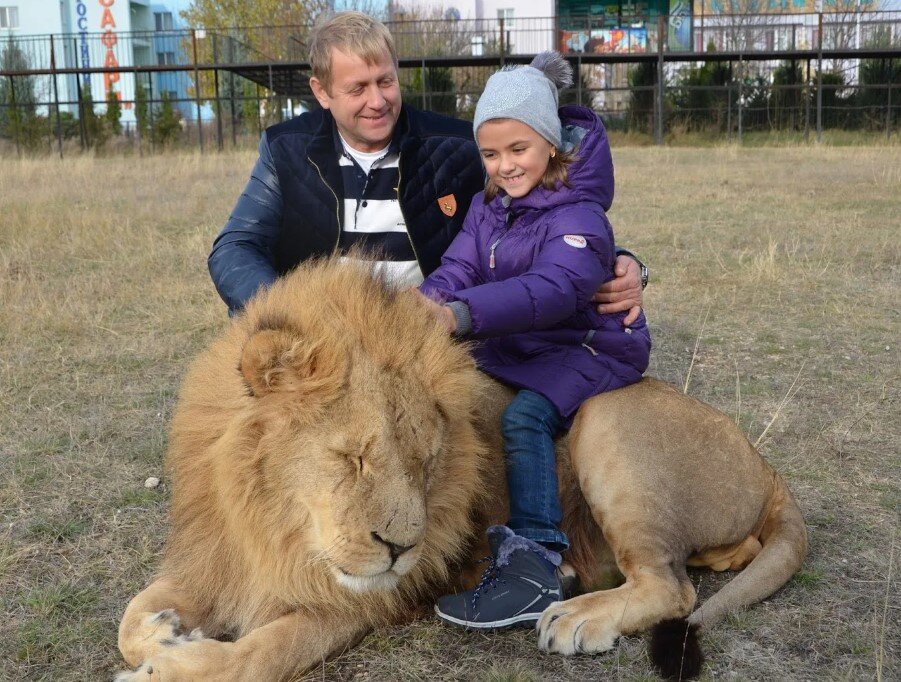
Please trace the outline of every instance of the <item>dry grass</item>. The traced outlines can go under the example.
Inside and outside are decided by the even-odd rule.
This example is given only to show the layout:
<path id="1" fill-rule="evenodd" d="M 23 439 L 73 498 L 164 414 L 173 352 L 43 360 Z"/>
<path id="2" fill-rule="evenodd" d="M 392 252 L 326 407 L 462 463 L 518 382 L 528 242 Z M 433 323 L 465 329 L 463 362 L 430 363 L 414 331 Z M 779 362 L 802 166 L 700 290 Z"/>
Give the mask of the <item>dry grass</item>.
<path id="1" fill-rule="evenodd" d="M 787 478 L 807 517 L 812 550 L 802 573 L 766 603 L 735 616 L 707 636 L 707 679 L 898 679 L 901 638 L 898 633 L 897 532 L 899 509 L 899 228 L 901 148 L 880 148 L 679 149 L 635 148 L 616 150 L 619 193 L 612 215 L 620 241 L 643 255 L 653 268 L 646 301 L 655 339 L 651 372 L 736 416 L 742 427 Z M 161 473 L 166 425 L 185 364 L 225 322 L 225 311 L 206 276 L 205 253 L 243 184 L 254 156 L 247 152 L 215 156 L 7 161 L 0 166 L 0 406 L 0 679 L 102 680 L 121 664 L 114 645 L 117 622 L 127 600 L 148 581 L 157 563 L 166 528 L 168 489 L 145 490 L 144 478 Z M 567 659 L 539 654 L 529 630 L 490 635 L 451 631 L 429 620 L 374 633 L 358 648 L 310 673 L 309 679 L 484 679 L 489 680 L 650 679 L 643 638 L 625 638 L 610 655 Z M 703 599 L 728 577 L 694 573 Z"/>

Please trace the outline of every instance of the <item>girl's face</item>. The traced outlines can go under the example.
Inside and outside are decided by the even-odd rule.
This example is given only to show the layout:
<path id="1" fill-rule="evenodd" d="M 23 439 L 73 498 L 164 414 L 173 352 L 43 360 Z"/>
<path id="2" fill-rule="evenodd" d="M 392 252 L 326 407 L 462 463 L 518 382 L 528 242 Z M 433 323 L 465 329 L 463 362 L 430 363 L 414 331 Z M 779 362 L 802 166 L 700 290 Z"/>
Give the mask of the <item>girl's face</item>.
<path id="1" fill-rule="evenodd" d="M 477 133 L 477 141 L 488 176 L 498 187 L 514 198 L 525 196 L 541 182 L 549 163 L 554 146 L 527 124 L 512 119 L 492 119 L 481 125 Z"/>

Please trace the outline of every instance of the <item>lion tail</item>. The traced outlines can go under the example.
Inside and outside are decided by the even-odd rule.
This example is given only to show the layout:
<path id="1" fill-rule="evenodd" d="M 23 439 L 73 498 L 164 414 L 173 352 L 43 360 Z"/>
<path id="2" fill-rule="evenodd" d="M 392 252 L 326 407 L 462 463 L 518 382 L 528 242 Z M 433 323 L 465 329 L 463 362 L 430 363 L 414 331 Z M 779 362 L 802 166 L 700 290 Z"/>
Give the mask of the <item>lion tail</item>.
<path id="1" fill-rule="evenodd" d="M 703 627 L 710 625 L 729 613 L 760 601 L 772 594 L 788 581 L 801 567 L 807 552 L 807 540 L 805 524 L 800 509 L 781 477 L 776 474 L 774 490 L 769 512 L 765 520 L 759 537 L 762 548 L 755 558 L 733 579 L 688 617 L 688 622 Z"/>

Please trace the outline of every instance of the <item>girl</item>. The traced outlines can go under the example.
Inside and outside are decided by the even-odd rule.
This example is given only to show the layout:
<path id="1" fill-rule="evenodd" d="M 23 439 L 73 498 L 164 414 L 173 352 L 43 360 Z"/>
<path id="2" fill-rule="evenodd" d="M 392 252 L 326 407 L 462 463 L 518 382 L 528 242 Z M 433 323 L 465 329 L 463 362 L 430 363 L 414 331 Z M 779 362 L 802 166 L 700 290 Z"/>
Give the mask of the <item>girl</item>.
<path id="1" fill-rule="evenodd" d="M 651 343 L 644 317 L 624 328 L 625 313 L 601 315 L 589 300 L 599 286 L 614 277 L 614 238 L 605 212 L 612 203 L 614 182 L 611 154 L 602 121 L 588 108 L 568 106 L 558 110 L 558 89 L 572 84 L 572 68 L 558 52 L 544 52 L 528 66 L 501 70 L 490 77 L 474 113 L 474 131 L 488 177 L 485 191 L 475 196 L 462 228 L 436 269 L 420 287 L 436 314 L 455 335 L 479 340 L 472 351 L 482 371 L 520 390 L 502 417 L 510 507 L 508 525 L 489 528 L 488 537 L 493 557 L 477 589 L 441 598 L 435 609 L 442 620 L 467 627 L 494 628 L 535 621 L 549 604 L 563 599 L 556 569 L 569 542 L 561 527 L 562 511 L 558 497 L 554 439 L 570 423 L 581 402 L 594 395 L 637 382 L 647 367 Z"/>

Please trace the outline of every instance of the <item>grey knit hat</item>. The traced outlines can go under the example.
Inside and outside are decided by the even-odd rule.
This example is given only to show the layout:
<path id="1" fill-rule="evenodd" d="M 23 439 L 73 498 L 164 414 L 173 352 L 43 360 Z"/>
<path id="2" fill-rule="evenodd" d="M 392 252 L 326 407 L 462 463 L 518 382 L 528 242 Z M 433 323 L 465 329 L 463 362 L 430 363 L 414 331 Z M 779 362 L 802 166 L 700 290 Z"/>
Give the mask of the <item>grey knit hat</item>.
<path id="1" fill-rule="evenodd" d="M 495 73 L 489 78 L 484 91 L 477 102 L 473 123 L 475 135 L 484 122 L 494 119 L 512 119 L 525 123 L 558 148 L 561 146 L 561 124 L 558 113 L 559 89 L 572 85 L 572 67 L 558 51 L 546 51 L 537 55 L 528 66 L 506 67 Z"/>

